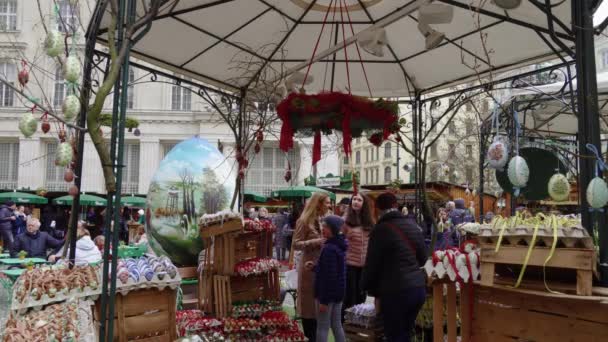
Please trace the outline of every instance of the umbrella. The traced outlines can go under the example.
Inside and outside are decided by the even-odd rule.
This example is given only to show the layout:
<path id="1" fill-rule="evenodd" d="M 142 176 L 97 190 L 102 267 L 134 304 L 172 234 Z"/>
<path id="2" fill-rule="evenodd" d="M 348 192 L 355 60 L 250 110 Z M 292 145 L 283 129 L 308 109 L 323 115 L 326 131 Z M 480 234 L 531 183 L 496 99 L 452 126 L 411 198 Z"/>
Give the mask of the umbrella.
<path id="1" fill-rule="evenodd" d="M 313 193 L 318 192 L 322 192 L 328 194 L 331 200 L 335 201 L 336 197 L 334 193 L 328 191 L 323 189 L 311 186 L 295 186 L 287 188 L 278 190 L 272 192 L 273 197 L 286 198 L 295 198 L 302 197 L 306 198 L 311 197 Z"/>
<path id="2" fill-rule="evenodd" d="M 106 206 L 108 202 L 104 198 L 96 196 L 85 194 L 80 194 L 80 204 L 84 206 Z M 59 205 L 72 205 L 73 197 L 68 195 L 53 199 L 53 203 Z"/>
<path id="3" fill-rule="evenodd" d="M 121 197 L 120 201 L 123 206 L 132 207 L 140 207 L 142 208 L 146 206 L 146 198 L 134 196 L 130 195 L 132 196 Z"/>
<path id="4" fill-rule="evenodd" d="M 47 204 L 49 200 L 43 197 L 32 194 L 19 192 L 7 192 L 3 193 L 0 193 L 0 204 L 9 200 L 21 204 Z"/>
<path id="5" fill-rule="evenodd" d="M 250 201 L 254 202 L 263 203 L 267 202 L 267 197 L 253 192 L 244 191 L 244 200 L 246 201 Z"/>

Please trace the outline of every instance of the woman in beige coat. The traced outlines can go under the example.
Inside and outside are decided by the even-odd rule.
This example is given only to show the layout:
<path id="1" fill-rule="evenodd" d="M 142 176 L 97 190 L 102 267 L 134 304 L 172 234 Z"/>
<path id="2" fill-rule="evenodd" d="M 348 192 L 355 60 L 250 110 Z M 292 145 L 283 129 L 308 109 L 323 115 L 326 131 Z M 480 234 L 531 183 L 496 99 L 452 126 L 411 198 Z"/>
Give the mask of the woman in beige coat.
<path id="1" fill-rule="evenodd" d="M 324 241 L 321 234 L 320 219 L 325 216 L 331 207 L 331 202 L 329 196 L 325 193 L 314 193 L 308 202 L 302 214 L 296 223 L 296 227 L 293 238 L 293 248 L 302 252 L 302 256 L 298 266 L 297 313 L 302 319 L 303 330 L 310 342 L 314 342 L 316 335 L 316 316 L 314 292 L 314 273 L 312 269 L 320 254 L 321 248 Z"/>

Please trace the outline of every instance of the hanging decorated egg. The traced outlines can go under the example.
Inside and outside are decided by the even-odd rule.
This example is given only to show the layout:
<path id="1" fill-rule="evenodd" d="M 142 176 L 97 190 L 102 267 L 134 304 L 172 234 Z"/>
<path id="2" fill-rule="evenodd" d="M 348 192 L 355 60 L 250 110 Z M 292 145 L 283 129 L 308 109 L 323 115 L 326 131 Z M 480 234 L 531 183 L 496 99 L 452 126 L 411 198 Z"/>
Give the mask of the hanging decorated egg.
<path id="1" fill-rule="evenodd" d="M 506 144 L 499 136 L 495 136 L 493 142 L 488 149 L 486 158 L 488 162 L 488 166 L 493 169 L 502 170 L 507 162 L 508 152 L 508 148 Z"/>
<path id="2" fill-rule="evenodd" d="M 31 137 L 36 131 L 37 130 L 37 126 L 38 120 L 34 117 L 32 113 L 25 113 L 21 118 L 19 122 L 19 129 L 22 134 L 27 138 Z"/>
<path id="3" fill-rule="evenodd" d="M 66 81 L 74 83 L 78 81 L 80 77 L 81 69 L 80 62 L 76 56 L 69 56 L 64 60 L 63 71 L 63 75 Z"/>
<path id="4" fill-rule="evenodd" d="M 56 30 L 50 30 L 47 34 L 45 41 L 45 49 L 48 56 L 53 58 L 58 56 L 64 52 L 65 48 L 65 44 L 64 37 L 62 33 Z"/>
<path id="5" fill-rule="evenodd" d="M 72 147 L 69 143 L 63 142 L 64 143 L 60 143 L 57 149 L 55 162 L 57 166 L 67 167 L 72 159 L 73 154 Z"/>
<path id="6" fill-rule="evenodd" d="M 71 183 L 74 179 L 74 174 L 72 170 L 70 169 L 66 169 L 66 171 L 64 173 L 64 181 Z"/>
<path id="7" fill-rule="evenodd" d="M 568 199 L 570 192 L 570 184 L 566 176 L 560 173 L 555 173 L 550 179 L 548 183 L 548 192 L 551 198 L 555 201 L 564 201 Z"/>
<path id="8" fill-rule="evenodd" d="M 527 163 L 523 157 L 519 156 L 514 156 L 510 161 L 508 167 L 508 176 L 509 180 L 513 185 L 515 187 L 520 188 L 525 187 L 528 181 L 529 177 L 529 169 Z"/>
<path id="9" fill-rule="evenodd" d="M 599 209 L 605 206 L 608 202 L 608 186 L 602 177 L 595 177 L 589 183 L 586 191 L 587 201 L 590 206 L 595 209 Z"/>
<path id="10" fill-rule="evenodd" d="M 62 107 L 62 111 L 65 119 L 68 120 L 72 120 L 75 116 L 79 114 L 81 107 L 81 106 L 79 98 L 75 95 L 68 95 L 64 100 Z"/>

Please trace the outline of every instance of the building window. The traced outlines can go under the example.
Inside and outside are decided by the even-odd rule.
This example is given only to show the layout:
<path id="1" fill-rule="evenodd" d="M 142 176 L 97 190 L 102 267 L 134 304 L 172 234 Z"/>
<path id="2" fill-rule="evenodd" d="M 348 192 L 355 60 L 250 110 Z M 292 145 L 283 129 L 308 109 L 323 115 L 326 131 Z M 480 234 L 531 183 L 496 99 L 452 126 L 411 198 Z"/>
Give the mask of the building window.
<path id="1" fill-rule="evenodd" d="M 375 177 L 374 182 L 375 184 L 379 184 L 379 168 L 376 168 L 375 171 Z"/>
<path id="2" fill-rule="evenodd" d="M 58 17 L 56 18 L 57 24 L 57 30 L 60 32 L 72 32 L 76 31 L 79 24 L 78 19 L 79 8 L 77 4 L 72 5 L 70 0 L 60 0 L 56 3 L 59 10 Z"/>
<path id="3" fill-rule="evenodd" d="M 365 183 L 367 184 L 371 183 L 369 181 L 369 169 L 365 169 Z"/>
<path id="4" fill-rule="evenodd" d="M 348 156 L 344 156 L 343 159 L 343 164 L 347 165 L 348 163 L 349 165 L 349 160 Z"/>
<path id="5" fill-rule="evenodd" d="M 600 69 L 603 69 L 608 68 L 608 49 L 605 49 L 601 51 L 601 64 Z"/>
<path id="6" fill-rule="evenodd" d="M 473 146 L 471 145 L 466 145 L 466 154 L 468 158 L 471 158 L 473 155 Z"/>
<path id="7" fill-rule="evenodd" d="M 390 183 L 392 179 L 392 169 L 390 166 L 386 166 L 384 170 L 384 182 L 386 183 Z"/>
<path id="8" fill-rule="evenodd" d="M 0 143 L 0 160 L 4 161 L 0 165 L 0 189 L 7 190 L 13 190 L 17 188 L 18 176 L 19 152 L 19 144 L 17 143 L 3 142 L 5 143 Z"/>
<path id="9" fill-rule="evenodd" d="M 58 66 L 55 71 L 54 95 L 53 98 L 53 106 L 57 108 L 62 106 L 64 100 L 68 93 L 67 92 L 68 88 L 63 77 L 63 72 L 61 66 Z"/>
<path id="10" fill-rule="evenodd" d="M 375 160 L 379 160 L 379 147 L 378 145 L 375 149 Z"/>
<path id="11" fill-rule="evenodd" d="M 455 157 L 455 144 L 449 144 L 448 147 L 448 158 L 452 158 Z"/>
<path id="12" fill-rule="evenodd" d="M 452 135 L 456 134 L 456 126 L 454 121 L 450 121 L 448 125 L 448 133 Z"/>
<path id="13" fill-rule="evenodd" d="M 135 81 L 135 72 L 133 68 L 129 68 L 129 79 L 128 84 L 129 84 L 127 92 L 127 108 L 129 109 L 133 109 L 134 107 L 134 85 L 133 85 Z"/>
<path id="14" fill-rule="evenodd" d="M 55 160 L 58 144 L 55 142 L 51 142 L 46 144 L 46 165 L 45 186 L 48 191 L 68 191 L 69 184 L 64 181 L 65 167 L 55 166 Z"/>
<path id="15" fill-rule="evenodd" d="M 473 183 L 473 168 L 471 167 L 467 167 L 465 170 L 465 175 L 467 184 L 469 184 L 469 185 Z"/>
<path id="16" fill-rule="evenodd" d="M 366 149 L 365 152 L 366 156 L 365 160 L 366 158 L 366 162 L 369 162 L 370 161 L 369 156 L 369 149 Z"/>
<path id="17" fill-rule="evenodd" d="M 393 157 L 392 156 L 392 147 L 390 142 L 387 142 L 384 147 L 384 157 L 385 159 Z"/>
<path id="18" fill-rule="evenodd" d="M 285 188 L 291 185 L 283 179 L 288 162 L 291 166 L 292 174 L 292 179 L 297 180 L 297 171 L 299 167 L 300 158 L 299 149 L 293 149 L 286 153 L 275 147 L 264 147 L 257 155 L 252 150 L 249 156 L 250 164 L 245 179 L 245 190 L 261 194 L 265 196 L 270 196 L 272 191 Z"/>
<path id="19" fill-rule="evenodd" d="M 438 145 L 434 144 L 430 146 L 430 154 L 431 158 L 437 158 L 438 153 L 437 152 L 437 146 Z"/>
<path id="20" fill-rule="evenodd" d="M 125 166 L 123 169 L 122 178 L 122 192 L 129 194 L 129 193 L 133 194 L 138 193 L 139 186 L 140 154 L 140 148 L 139 144 L 135 143 L 126 143 L 124 147 L 123 162 Z"/>
<path id="21" fill-rule="evenodd" d="M 0 106 L 7 107 L 12 107 L 14 104 L 14 93 L 12 88 L 3 83 L 0 83 Z M 4 78 L 14 86 L 16 80 L 17 74 L 15 65 L 8 62 L 0 62 L 0 75 Z"/>
<path id="22" fill-rule="evenodd" d="M 0 31 L 17 31 L 17 0 L 0 0 Z"/>
<path id="23" fill-rule="evenodd" d="M 355 164 L 358 165 L 361 163 L 361 150 L 360 152 L 359 150 L 355 152 Z"/>
<path id="24" fill-rule="evenodd" d="M 174 85 L 172 87 L 172 102 L 171 109 L 177 111 L 191 111 L 191 92 L 190 88 L 181 85 L 174 81 Z"/>
<path id="25" fill-rule="evenodd" d="M 473 134 L 473 120 L 468 119 L 468 120 L 465 121 L 465 132 L 467 136 L 472 136 Z"/>

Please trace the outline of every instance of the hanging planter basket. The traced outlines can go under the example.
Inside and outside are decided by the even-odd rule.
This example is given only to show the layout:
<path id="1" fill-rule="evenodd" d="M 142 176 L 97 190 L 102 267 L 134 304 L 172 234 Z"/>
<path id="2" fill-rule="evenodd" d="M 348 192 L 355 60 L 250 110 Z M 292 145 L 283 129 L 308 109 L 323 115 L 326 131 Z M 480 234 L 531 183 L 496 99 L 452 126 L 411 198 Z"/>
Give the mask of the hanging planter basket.
<path id="1" fill-rule="evenodd" d="M 364 131 L 382 132 L 382 140 L 386 140 L 390 134 L 398 130 L 398 103 L 380 99 L 373 101 L 366 98 L 337 92 L 328 92 L 313 95 L 292 93 L 277 106 L 277 113 L 282 122 L 280 146 L 283 151 L 288 151 L 293 147 L 294 135 L 298 132 L 315 132 L 315 147 L 312 151 L 320 150 L 320 133 L 329 134 L 334 130 L 342 131 L 343 143 L 345 153 L 349 154 L 352 137 L 360 137 Z M 313 163 L 321 157 L 313 155 Z"/>

